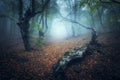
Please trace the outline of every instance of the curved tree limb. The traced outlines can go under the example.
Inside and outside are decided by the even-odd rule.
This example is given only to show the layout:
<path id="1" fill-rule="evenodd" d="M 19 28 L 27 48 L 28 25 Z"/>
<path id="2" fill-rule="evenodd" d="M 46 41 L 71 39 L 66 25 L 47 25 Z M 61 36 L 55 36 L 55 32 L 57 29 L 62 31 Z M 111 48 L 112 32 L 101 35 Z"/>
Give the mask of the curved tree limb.
<path id="1" fill-rule="evenodd" d="M 74 20 L 70 19 L 67 18 L 62 16 L 63 15 L 60 15 L 62 18 L 66 20 L 77 24 L 86 29 L 87 29 L 91 30 L 92 37 L 89 43 L 89 44 L 86 45 L 80 48 L 76 49 L 76 48 L 70 51 L 65 53 L 64 55 L 53 67 L 51 78 L 51 80 L 66 80 L 66 76 L 65 75 L 68 67 L 77 61 L 79 61 L 80 64 L 85 58 L 85 57 L 90 55 L 93 54 L 94 50 L 99 50 L 100 49 L 98 45 L 97 40 L 96 41 L 97 37 L 96 32 L 94 28 L 85 26 Z"/>
<path id="2" fill-rule="evenodd" d="M 99 0 L 100 2 L 105 3 L 115 3 L 120 4 L 120 1 L 114 0 L 107 1 L 103 0 Z"/>
<path id="3" fill-rule="evenodd" d="M 95 29 L 91 27 L 86 26 L 74 20 L 70 19 L 67 18 L 63 16 L 59 13 L 60 15 L 63 19 L 73 23 L 75 23 L 82 27 L 91 31 L 92 37 L 90 43 L 93 44 L 98 44 L 97 40 L 95 39 L 97 39 L 97 35 Z M 68 15 L 67 14 L 67 16 L 68 16 Z"/>
<path id="4" fill-rule="evenodd" d="M 86 29 L 93 29 L 91 28 L 86 26 L 76 21 L 65 17 L 61 15 L 61 13 L 58 14 L 65 20 L 70 22 L 75 23 Z M 67 16 L 68 16 L 68 15 L 67 14 Z"/>

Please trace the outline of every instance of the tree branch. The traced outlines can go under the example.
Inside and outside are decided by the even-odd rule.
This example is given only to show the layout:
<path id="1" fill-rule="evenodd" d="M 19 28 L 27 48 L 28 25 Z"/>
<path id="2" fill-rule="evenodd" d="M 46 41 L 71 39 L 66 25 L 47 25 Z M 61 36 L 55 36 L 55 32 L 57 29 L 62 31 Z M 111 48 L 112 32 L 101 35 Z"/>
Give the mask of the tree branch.
<path id="1" fill-rule="evenodd" d="M 70 19 L 67 18 L 61 15 L 61 13 L 59 13 L 62 18 L 73 23 L 75 23 L 86 29 L 91 29 L 92 31 L 92 28 L 86 26 L 74 20 Z M 67 14 L 67 16 L 68 16 L 68 15 Z"/>
<path id="2" fill-rule="evenodd" d="M 32 13 L 35 13 L 35 0 L 33 0 L 31 1 L 32 7 Z"/>
<path id="3" fill-rule="evenodd" d="M 112 0 L 112 2 L 120 4 L 120 1 Z"/>
<path id="4" fill-rule="evenodd" d="M 75 23 L 82 27 L 91 31 L 92 37 L 90 43 L 91 44 L 97 44 L 97 40 L 96 42 L 97 37 L 95 29 L 92 27 L 88 27 L 74 20 L 66 18 L 67 17 L 64 17 L 59 13 L 62 18 L 73 23 Z"/>
<path id="5" fill-rule="evenodd" d="M 19 20 L 22 20 L 23 16 L 23 1 L 21 0 L 19 0 Z"/>
<path id="6" fill-rule="evenodd" d="M 50 0 L 47 0 L 43 6 L 41 11 L 38 11 L 33 14 L 35 15 L 43 12 L 48 4 L 49 4 Z"/>
<path id="7" fill-rule="evenodd" d="M 99 0 L 100 2 L 105 3 L 115 3 L 120 4 L 120 2 L 116 0 L 105 1 L 103 0 Z"/>
<path id="8" fill-rule="evenodd" d="M 105 3 L 111 3 L 111 1 L 109 1 L 99 0 L 100 2 Z"/>

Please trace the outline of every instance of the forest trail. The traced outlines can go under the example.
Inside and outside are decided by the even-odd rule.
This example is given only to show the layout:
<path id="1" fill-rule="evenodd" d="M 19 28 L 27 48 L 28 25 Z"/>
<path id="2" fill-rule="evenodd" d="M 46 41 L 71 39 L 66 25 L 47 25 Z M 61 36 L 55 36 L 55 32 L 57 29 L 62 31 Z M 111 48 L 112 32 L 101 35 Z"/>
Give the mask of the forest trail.
<path id="1" fill-rule="evenodd" d="M 42 48 L 43 52 L 44 53 L 42 57 L 42 61 L 44 62 L 44 66 L 45 64 L 48 70 L 49 71 L 50 71 L 53 65 L 54 64 L 63 56 L 65 52 L 69 51 L 75 48 L 79 48 L 86 45 L 86 43 L 87 45 L 90 40 L 90 38 L 91 37 L 87 36 L 82 37 L 84 36 L 80 37 L 77 37 L 75 38 L 62 41 L 58 41 L 58 42 L 51 43 L 47 45 Z"/>
<path id="2" fill-rule="evenodd" d="M 72 49 L 84 46 L 89 42 L 90 38 L 90 36 L 81 36 L 83 37 L 78 37 L 69 39 L 67 40 L 55 42 L 53 44 L 53 42 L 46 45 L 42 48 L 38 50 L 34 51 L 27 52 L 23 50 L 20 49 L 20 50 L 16 47 L 15 51 L 9 52 L 5 54 L 1 54 L 0 57 L 0 76 L 0 80 L 48 80 L 49 77 L 51 72 L 52 66 L 63 56 L 65 52 L 72 50 Z M 120 70 L 117 66 L 119 66 L 120 64 L 119 57 L 120 59 L 119 52 L 120 48 L 119 48 L 118 44 L 120 44 L 118 36 L 116 37 L 111 37 L 111 35 L 105 35 L 98 38 L 98 41 L 106 46 L 105 48 L 104 46 L 102 51 L 106 54 L 100 54 L 100 52 L 96 52 L 96 51 L 90 56 L 86 57 L 84 61 L 82 63 L 78 63 L 74 65 L 68 67 L 67 72 L 67 74 L 68 80 L 79 80 L 81 77 L 81 80 L 99 80 L 97 79 L 106 80 L 113 80 L 110 76 L 119 78 L 119 74 Z M 76 71 L 80 69 L 80 73 Z M 114 80 L 118 80 L 120 79 L 116 79 Z M 112 74 L 115 73 L 115 75 Z M 116 56 L 117 55 L 119 56 Z M 115 71 L 117 72 L 114 72 Z M 98 74 L 99 73 L 101 74 Z M 101 75 L 102 74 L 104 75 Z"/>
<path id="3" fill-rule="evenodd" d="M 21 52 L 21 50 L 17 50 L 19 48 L 16 48 L 16 52 L 13 51 L 10 57 L 6 59 L 1 60 L 0 62 L 5 62 L 10 64 L 6 65 L 7 66 L 9 67 L 7 68 L 12 68 L 10 70 L 13 70 L 15 71 L 15 75 L 22 75 L 24 72 L 25 76 L 21 77 L 23 78 L 28 79 L 32 77 L 33 79 L 36 78 L 40 78 L 44 80 L 47 76 L 48 77 L 53 65 L 63 56 L 65 52 L 69 51 L 75 48 L 81 47 L 87 44 L 90 40 L 90 36 L 80 36 L 82 37 L 77 37 L 61 41 L 58 41 L 52 42 L 46 45 L 42 48 L 36 51 L 26 52 L 22 50 Z M 11 54 L 6 54 L 9 55 Z M 15 70 L 13 69 L 17 69 Z M 8 71 L 10 72 L 12 71 Z"/>

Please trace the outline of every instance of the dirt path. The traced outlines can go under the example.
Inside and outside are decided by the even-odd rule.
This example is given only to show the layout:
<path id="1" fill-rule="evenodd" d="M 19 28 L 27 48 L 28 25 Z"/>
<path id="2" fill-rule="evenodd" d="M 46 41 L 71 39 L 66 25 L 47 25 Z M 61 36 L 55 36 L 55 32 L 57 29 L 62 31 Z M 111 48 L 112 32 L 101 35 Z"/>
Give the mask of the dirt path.
<path id="1" fill-rule="evenodd" d="M 50 44 L 46 45 L 41 49 L 35 51 L 27 52 L 24 51 L 23 48 L 19 49 L 21 47 L 16 47 L 16 49 L 12 51 L 12 48 L 11 51 L 13 52 L 7 51 L 6 52 L 8 53 L 4 54 L 1 54 L 0 52 L 0 80 L 48 80 L 48 77 L 50 73 L 52 66 L 63 56 L 65 52 L 70 50 L 74 48 L 83 46 L 89 42 L 90 37 L 86 36 L 82 37 L 79 37 L 62 41 L 60 43 L 59 41 L 52 43 L 48 43 Z M 82 63 L 78 63 L 75 65 L 70 66 L 67 70 L 67 75 L 68 80 L 109 80 L 120 80 L 120 59 L 120 46 L 119 48 L 120 42 L 120 37 L 116 35 L 111 35 L 113 34 L 107 35 L 103 34 L 102 36 L 98 38 L 98 41 L 103 44 L 104 44 L 103 50 L 101 50 L 105 53 L 104 55 L 97 51 L 92 55 L 85 58 L 85 59 Z M 77 71 L 81 70 L 80 71 L 80 72 Z"/>
<path id="2" fill-rule="evenodd" d="M 10 70 L 7 71 L 10 72 L 11 72 L 12 69 L 13 76 L 11 77 L 10 75 L 12 74 L 7 74 L 7 75 L 4 73 L 0 74 L 3 75 L 7 76 L 9 75 L 11 79 L 17 78 L 17 79 L 21 78 L 19 79 L 24 79 L 24 80 L 28 79 L 32 80 L 31 79 L 35 80 L 33 79 L 38 79 L 45 80 L 49 75 L 51 69 L 54 63 L 55 64 L 64 54 L 64 53 L 68 51 L 77 47 L 81 47 L 85 45 L 89 42 L 90 38 L 91 37 L 86 36 L 82 37 L 79 37 L 75 38 L 62 41 L 58 41 L 53 43 L 53 42 L 45 46 L 41 49 L 37 51 L 26 52 L 22 50 L 23 51 L 19 50 L 17 52 L 13 52 L 10 54 L 6 54 L 11 56 L 4 59 L 0 60 L 0 62 L 2 62 L 3 66 L 5 62 L 6 64 L 6 68 L 10 68 Z M 2 67 L 3 68 L 2 72 L 4 72 L 7 70 Z"/>

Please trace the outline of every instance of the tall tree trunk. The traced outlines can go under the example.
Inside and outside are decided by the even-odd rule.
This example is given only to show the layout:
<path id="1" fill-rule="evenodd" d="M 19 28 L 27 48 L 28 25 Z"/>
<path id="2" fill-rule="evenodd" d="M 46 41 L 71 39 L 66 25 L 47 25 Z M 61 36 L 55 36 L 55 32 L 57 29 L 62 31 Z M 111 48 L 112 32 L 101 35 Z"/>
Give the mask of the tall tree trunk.
<path id="1" fill-rule="evenodd" d="M 21 0 L 19 0 L 19 20 L 18 25 L 20 29 L 21 34 L 24 45 L 24 47 L 26 51 L 30 51 L 31 49 L 30 41 L 29 30 L 30 26 L 29 22 L 32 17 L 34 17 L 31 15 L 35 13 L 35 9 L 34 5 L 35 7 L 34 0 L 32 0 L 32 6 L 31 4 L 32 8 L 32 9 L 31 11 L 30 6 L 25 12 L 24 14 L 23 11 L 23 1 Z"/>
<path id="2" fill-rule="evenodd" d="M 23 1 L 21 0 L 19 0 L 19 4 L 20 2 L 19 7 L 19 20 L 18 25 L 20 29 L 21 34 L 24 45 L 25 50 L 27 51 L 31 50 L 30 41 L 29 30 L 30 26 L 29 22 L 32 17 L 32 13 L 29 7 L 25 12 L 25 14 L 23 14 Z"/>
<path id="3" fill-rule="evenodd" d="M 90 44 L 95 44 L 93 45 L 97 44 L 96 45 L 98 44 L 97 40 L 97 36 L 96 32 L 94 28 L 91 28 L 91 33 L 92 35 L 91 39 Z"/>
<path id="4" fill-rule="evenodd" d="M 103 14 L 101 10 L 101 9 L 98 8 L 97 11 L 98 16 L 101 28 L 100 29 L 101 32 L 105 31 L 102 29 L 104 29 L 104 25 L 102 19 L 102 14 Z"/>
<path id="5" fill-rule="evenodd" d="M 75 31 L 73 23 L 72 24 L 72 37 L 75 37 Z"/>
<path id="6" fill-rule="evenodd" d="M 48 29 L 48 25 L 47 20 L 48 22 L 47 15 L 47 10 L 45 13 L 45 29 L 46 27 L 45 31 L 46 33 Z"/>
<path id="7" fill-rule="evenodd" d="M 29 30 L 30 24 L 29 26 L 29 21 L 26 21 L 25 19 L 25 21 L 19 24 L 20 29 L 22 38 L 23 40 L 25 50 L 29 51 L 30 49 L 31 51 L 30 41 Z"/>

